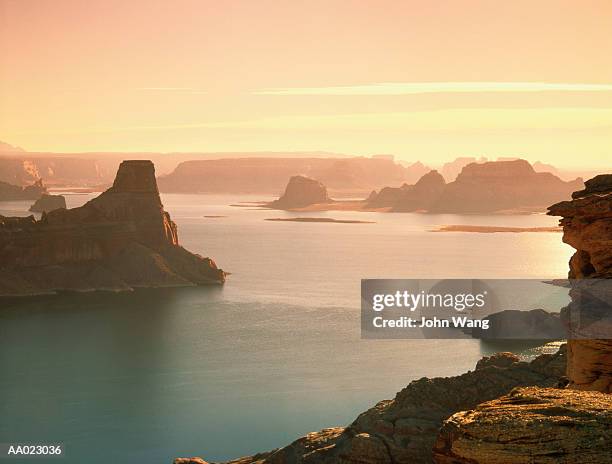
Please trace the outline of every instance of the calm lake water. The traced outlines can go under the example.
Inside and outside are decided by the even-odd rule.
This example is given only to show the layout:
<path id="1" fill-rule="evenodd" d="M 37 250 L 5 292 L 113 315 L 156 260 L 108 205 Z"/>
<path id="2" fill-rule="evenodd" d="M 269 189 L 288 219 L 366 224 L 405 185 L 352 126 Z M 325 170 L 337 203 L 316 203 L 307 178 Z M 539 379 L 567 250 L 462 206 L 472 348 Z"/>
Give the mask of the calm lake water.
<path id="1" fill-rule="evenodd" d="M 208 460 L 228 459 L 281 446 L 310 431 L 346 424 L 381 399 L 391 398 L 410 381 L 425 376 L 450 376 L 470 370 L 481 356 L 501 349 L 472 340 L 360 340 L 360 278 L 564 278 L 571 251 L 558 233 L 429 233 L 436 225 L 463 224 L 531 227 L 556 225 L 557 219 L 541 215 L 519 216 L 469 216 L 340 212 L 318 213 L 289 213 L 228 206 L 233 203 L 263 198 L 202 195 L 162 195 L 165 206 L 179 227 L 179 240 L 187 249 L 214 258 L 220 267 L 232 273 L 224 287 L 135 291 L 127 294 L 89 294 L 0 301 L 0 442 L 63 442 L 68 456 L 60 462 L 169 464 L 177 456 L 199 455 Z M 269 222 L 264 218 L 308 216 L 376 221 L 372 224 Z M 25 215 L 29 202 L 0 203 L 0 215 Z M 92 195 L 67 195 L 68 207 L 81 205 Z M 207 219 L 205 215 L 227 216 Z"/>

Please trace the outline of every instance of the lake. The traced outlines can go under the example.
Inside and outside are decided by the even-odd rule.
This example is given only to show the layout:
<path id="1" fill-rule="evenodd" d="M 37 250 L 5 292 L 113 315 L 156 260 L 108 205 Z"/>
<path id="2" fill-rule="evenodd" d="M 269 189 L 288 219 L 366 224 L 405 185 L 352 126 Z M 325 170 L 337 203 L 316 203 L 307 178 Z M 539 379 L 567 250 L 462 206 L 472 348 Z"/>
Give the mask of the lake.
<path id="1" fill-rule="evenodd" d="M 173 457 L 198 455 L 214 462 L 279 447 L 312 430 L 348 424 L 362 411 L 393 395 L 416 378 L 454 375 L 473 369 L 478 358 L 499 349 L 474 340 L 361 340 L 360 335 L 360 279 L 371 278 L 564 278 L 572 249 L 561 242 L 561 233 L 429 233 L 435 226 L 451 224 L 520 227 L 543 227 L 557 225 L 557 219 L 543 215 L 512 216 L 396 214 L 347 212 L 290 213 L 228 206 L 262 197 L 164 194 L 161 199 L 179 228 L 179 240 L 188 250 L 212 257 L 230 275 L 224 287 L 144 290 L 121 294 L 97 293 L 0 301 L 0 442 L 62 442 L 67 454 L 62 462 L 171 464 Z M 374 224 L 274 222 L 263 219 L 290 216 L 365 220 Z M 26 215 L 30 202 L 0 202 L 1 215 Z M 85 203 L 92 195 L 66 195 L 69 208 Z M 538 351 L 519 347 L 527 358 Z"/>

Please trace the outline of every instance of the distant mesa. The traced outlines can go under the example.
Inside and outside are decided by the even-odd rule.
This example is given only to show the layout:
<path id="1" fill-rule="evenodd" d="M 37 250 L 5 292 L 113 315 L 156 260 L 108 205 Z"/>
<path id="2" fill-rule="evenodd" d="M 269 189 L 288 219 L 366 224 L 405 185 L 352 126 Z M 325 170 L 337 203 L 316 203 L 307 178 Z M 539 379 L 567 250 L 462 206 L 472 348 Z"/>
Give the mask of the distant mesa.
<path id="1" fill-rule="evenodd" d="M 25 151 L 23 148 L 16 146 L 10 144 L 2 141 L 0 141 L 0 153 L 24 153 Z"/>
<path id="2" fill-rule="evenodd" d="M 260 156 L 256 157 L 229 158 L 185 161 L 178 164 L 172 172 L 157 179 L 161 191 L 171 193 L 240 193 L 275 194 L 282 190 L 292 175 L 299 174 L 319 180 L 327 186 L 333 196 L 362 196 L 374 189 L 379 189 L 383 186 L 415 181 L 424 174 L 420 165 L 402 166 L 388 156 L 372 158 L 366 157 L 264 157 Z"/>
<path id="3" fill-rule="evenodd" d="M 42 196 L 40 195 L 46 194 L 47 189 L 43 184 L 42 180 L 39 179 L 31 184 L 24 187 L 0 181 L 0 201 L 36 200 Z"/>
<path id="4" fill-rule="evenodd" d="M 338 219 L 326 217 L 294 217 L 290 218 L 268 218 L 264 220 L 269 221 L 292 222 L 331 223 L 356 224 L 368 224 L 375 223 L 372 221 L 367 221 L 344 219 Z"/>
<path id="5" fill-rule="evenodd" d="M 474 163 L 483 163 L 488 161 L 487 157 L 482 157 L 478 158 L 474 157 L 459 157 L 454 160 L 450 162 L 444 164 L 441 169 L 441 173 L 444 178 L 447 182 L 451 182 L 455 180 L 463 168 L 468 165 Z"/>
<path id="6" fill-rule="evenodd" d="M 128 290 L 141 287 L 171 287 L 224 283 L 226 274 L 210 259 L 191 253 L 179 245 L 177 227 L 163 208 L 156 184 L 153 163 L 146 160 L 122 161 L 112 187 L 79 208 L 52 210 L 37 221 L 33 216 L 22 218 L 0 216 L 0 296 L 18 296 L 54 293 L 59 291 Z"/>
<path id="7" fill-rule="evenodd" d="M 265 205 L 270 208 L 287 210 L 303 208 L 311 205 L 328 203 L 332 202 L 327 192 L 327 188 L 319 181 L 302 175 L 291 176 L 284 193 L 279 199 Z"/>
<path id="8" fill-rule="evenodd" d="M 387 187 L 383 189 L 378 193 L 372 192 L 366 201 L 366 208 L 379 208 L 390 207 L 390 211 L 397 212 L 410 212 L 422 210 L 429 210 L 434 203 L 441 196 L 446 184 L 444 178 L 434 169 L 420 178 L 416 184 L 412 185 L 405 184 L 398 188 Z"/>
<path id="9" fill-rule="evenodd" d="M 432 206 L 429 212 L 440 213 L 483 213 L 500 212 L 508 210 L 544 211 L 547 205 L 568 197 L 572 191 L 582 188 L 584 182 L 579 178 L 567 183 L 549 172 L 537 173 L 527 161 L 520 159 L 509 161 L 500 161 L 470 164 L 464 167 L 455 181 L 447 184 L 442 194 Z"/>
<path id="10" fill-rule="evenodd" d="M 32 212 L 47 213 L 57 209 L 66 208 L 66 202 L 64 196 L 60 195 L 55 195 L 43 194 L 28 210 Z"/>

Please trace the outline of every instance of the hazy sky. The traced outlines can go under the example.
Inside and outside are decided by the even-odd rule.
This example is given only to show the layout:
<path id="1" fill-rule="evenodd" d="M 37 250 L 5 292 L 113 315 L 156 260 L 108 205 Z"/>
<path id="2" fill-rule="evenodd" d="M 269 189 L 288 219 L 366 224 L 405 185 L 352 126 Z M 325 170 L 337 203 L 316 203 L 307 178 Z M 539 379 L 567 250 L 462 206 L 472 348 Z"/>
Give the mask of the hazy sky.
<path id="1" fill-rule="evenodd" d="M 485 1 L 337 1 L 71 0 L 0 0 L 0 139 L 33 151 L 193 151 L 324 150 L 355 154 L 392 153 L 400 157 L 434 163 L 461 155 L 521 156 L 562 166 L 607 167 L 612 156 L 612 1 L 491 0 Z"/>

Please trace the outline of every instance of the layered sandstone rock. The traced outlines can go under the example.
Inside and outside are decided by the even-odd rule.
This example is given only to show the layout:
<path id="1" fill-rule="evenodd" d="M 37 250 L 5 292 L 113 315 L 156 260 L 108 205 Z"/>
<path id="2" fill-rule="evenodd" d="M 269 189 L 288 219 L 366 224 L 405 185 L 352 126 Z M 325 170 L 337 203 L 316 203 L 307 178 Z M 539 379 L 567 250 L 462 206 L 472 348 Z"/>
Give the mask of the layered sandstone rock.
<path id="1" fill-rule="evenodd" d="M 306 435 L 287 446 L 273 451 L 230 461 L 234 464 L 254 464 L 345 463 L 360 464 L 393 463 L 397 464 L 430 463 L 432 458 L 432 448 L 442 421 L 458 411 L 473 408 L 480 402 L 493 399 L 509 392 L 515 387 L 524 385 L 549 387 L 557 384 L 565 369 L 565 350 L 561 349 L 558 353 L 551 355 L 541 355 L 531 362 L 521 362 L 514 354 L 504 353 L 482 359 L 478 364 L 475 371 L 454 377 L 416 380 L 396 395 L 395 399 L 382 401 L 369 410 L 363 413 L 348 427 L 326 429 Z"/>
<path id="2" fill-rule="evenodd" d="M 548 214 L 562 217 L 560 223 L 563 228 L 563 241 L 577 250 L 570 260 L 569 279 L 579 279 L 573 283 L 571 294 L 573 302 L 562 312 L 574 338 L 568 342 L 568 376 L 571 388 L 612 392 L 612 339 L 587 339 L 597 330 L 608 338 L 612 335 L 612 326 L 603 319 L 604 323 L 593 329 L 593 316 L 607 316 L 597 313 L 609 308 L 612 297 L 608 279 L 612 279 L 612 174 L 597 176 L 585 183 L 585 189 L 574 193 L 572 201 L 564 201 L 551 206 Z M 580 318 L 573 317 L 575 312 L 580 312 Z M 584 281 L 581 279 L 597 279 Z"/>
<path id="3" fill-rule="evenodd" d="M 92 290 L 127 290 L 137 287 L 181 286 L 224 282 L 225 274 L 211 259 L 190 253 L 179 245 L 176 226 L 162 206 L 155 179 L 153 162 L 148 161 L 123 161 L 112 187 L 80 208 L 54 210 L 37 220 L 33 218 L 0 218 L 0 295 L 22 295 L 52 293 L 61 290 L 87 291 Z"/>
<path id="4" fill-rule="evenodd" d="M 373 192 L 365 203 L 368 208 L 375 208 L 390 207 L 391 211 L 398 212 L 409 212 L 421 210 L 429 210 L 443 192 L 445 187 L 445 182 L 443 177 L 434 169 L 420 178 L 415 185 L 411 185 L 405 184 L 398 188 L 386 187 L 382 189 L 379 193 Z"/>
<path id="5" fill-rule="evenodd" d="M 291 177 L 287 185 L 284 193 L 279 199 L 272 202 L 266 206 L 277 209 L 296 209 L 315 204 L 328 203 L 331 201 L 328 195 L 326 187 L 320 182 L 314 179 L 300 175 Z"/>
<path id="6" fill-rule="evenodd" d="M 568 197 L 572 191 L 582 188 L 583 182 L 579 179 L 569 182 L 565 182 L 548 172 L 536 172 L 526 160 L 519 159 L 510 161 L 500 161 L 470 164 L 464 167 L 454 182 L 449 183 L 431 209 L 434 213 L 486 213 L 510 210 L 545 210 L 546 206 Z"/>
<path id="7" fill-rule="evenodd" d="M 57 209 L 66 208 L 66 202 L 64 197 L 60 195 L 55 195 L 43 194 L 29 209 L 29 211 L 34 212 L 47 213 Z"/>
<path id="8" fill-rule="evenodd" d="M 550 464 L 562 463 L 601 464 L 612 463 L 612 396 L 597 392 L 581 392 L 569 389 L 558 389 L 532 387 L 516 389 L 501 398 L 483 403 L 473 409 L 455 414 L 445 421 L 434 448 L 434 463 L 439 464 L 529 464 L 533 463 Z"/>

